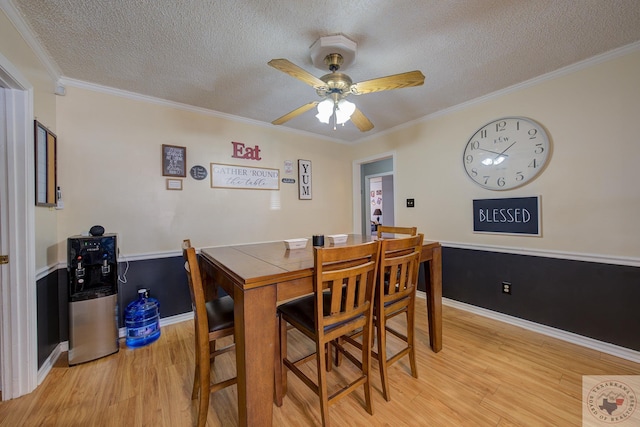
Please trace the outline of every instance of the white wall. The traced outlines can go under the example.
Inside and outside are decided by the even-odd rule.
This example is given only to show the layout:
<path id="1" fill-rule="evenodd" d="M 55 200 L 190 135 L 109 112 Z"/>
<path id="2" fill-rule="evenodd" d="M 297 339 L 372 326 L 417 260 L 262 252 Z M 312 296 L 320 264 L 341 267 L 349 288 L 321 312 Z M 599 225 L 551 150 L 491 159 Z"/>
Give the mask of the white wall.
<path id="1" fill-rule="evenodd" d="M 351 233 L 351 167 L 347 146 L 286 131 L 278 127 L 240 122 L 68 85 L 66 96 L 58 98 L 58 177 L 62 188 L 65 208 L 59 212 L 59 260 L 64 261 L 66 237 L 88 230 L 93 225 L 100 224 L 109 232 L 117 232 L 120 238 L 119 245 L 123 255 L 146 254 L 179 250 L 182 239 L 190 238 L 196 247 L 313 236 L 313 234 Z M 199 182 L 188 176 L 184 178 L 182 191 L 168 191 L 161 169 L 161 144 L 187 147 L 187 170 L 197 163 L 208 168 L 211 162 L 280 169 L 280 176 L 294 178 L 297 184 L 280 184 L 280 191 L 211 188 L 209 178 Z M 297 159 L 312 161 L 312 200 L 298 200 Z M 232 140 L 260 148 L 261 161 L 232 158 Z M 284 160 L 294 161 L 294 172 L 289 176 L 284 173 Z"/>
<path id="2" fill-rule="evenodd" d="M 430 239 L 456 243 L 590 254 L 606 257 L 631 257 L 640 260 L 640 188 L 638 175 L 640 154 L 640 44 L 624 50 L 624 55 L 555 75 L 467 106 L 364 141 L 353 148 L 353 158 L 358 159 L 389 151 L 396 151 L 396 225 L 416 225 Z M 520 188 L 507 191 L 489 191 L 478 186 L 467 177 L 462 162 L 463 151 L 469 137 L 485 123 L 503 116 L 525 116 L 536 120 L 546 128 L 552 142 L 552 154 L 546 170 L 532 182 Z M 530 196 L 541 195 L 542 237 L 532 237 L 477 234 L 472 233 L 472 199 Z M 405 198 L 415 198 L 415 209 L 403 207 Z"/>
<path id="3" fill-rule="evenodd" d="M 218 118 L 67 86 L 67 96 L 56 98 L 51 77 L 2 11 L 0 15 L 0 51 L 34 84 L 34 115 L 58 135 L 58 178 L 64 194 L 65 210 L 36 208 L 36 267 L 40 269 L 65 259 L 65 238 L 99 224 L 121 235 L 122 252 L 135 254 L 176 250 L 181 239 L 190 236 L 197 246 L 286 238 L 319 233 L 341 233 L 351 231 L 351 165 L 345 162 L 395 150 L 396 154 L 396 224 L 416 224 L 430 238 L 441 241 L 592 254 L 615 257 L 640 258 L 640 192 L 636 170 L 640 152 L 640 83 L 640 51 L 636 45 L 627 54 L 494 97 L 363 141 L 353 148 L 268 127 Z M 551 136 L 553 151 L 547 169 L 535 180 L 522 188 L 496 193 L 478 187 L 465 175 L 461 158 L 468 137 L 485 122 L 506 115 L 523 115 L 541 122 Z M 160 170 L 160 147 L 163 142 L 188 147 L 188 167 L 213 161 L 280 168 L 285 160 L 310 159 L 313 165 L 313 201 L 298 201 L 296 185 L 282 184 L 280 192 L 210 189 L 207 183 L 185 178 L 184 191 L 167 191 Z M 542 196 L 542 238 L 472 234 L 472 199 L 532 195 Z M 229 157 L 233 140 L 260 145 L 265 156 L 262 162 L 238 161 Z M 416 198 L 416 208 L 404 208 L 405 198 Z"/>

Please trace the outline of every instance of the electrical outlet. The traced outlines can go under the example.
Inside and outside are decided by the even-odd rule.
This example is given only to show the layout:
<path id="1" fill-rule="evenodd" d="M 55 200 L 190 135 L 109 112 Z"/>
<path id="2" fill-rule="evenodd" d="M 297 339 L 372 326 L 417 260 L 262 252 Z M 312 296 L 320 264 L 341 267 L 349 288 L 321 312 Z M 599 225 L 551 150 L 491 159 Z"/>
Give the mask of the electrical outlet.
<path id="1" fill-rule="evenodd" d="M 510 296 L 511 292 L 511 283 L 509 282 L 502 282 L 502 293 L 509 294 Z"/>

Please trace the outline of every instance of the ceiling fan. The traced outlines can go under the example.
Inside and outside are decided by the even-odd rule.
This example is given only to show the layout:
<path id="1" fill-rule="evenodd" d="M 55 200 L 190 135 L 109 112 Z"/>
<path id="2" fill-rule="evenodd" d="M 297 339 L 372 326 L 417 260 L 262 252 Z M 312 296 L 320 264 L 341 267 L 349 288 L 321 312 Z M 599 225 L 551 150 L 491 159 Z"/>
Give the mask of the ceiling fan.
<path id="1" fill-rule="evenodd" d="M 350 119 L 362 133 L 368 131 L 374 127 L 372 123 L 353 103 L 346 101 L 346 97 L 352 94 L 358 95 L 401 88 L 419 86 L 424 83 L 425 76 L 418 70 L 373 79 L 356 83 L 347 75 L 338 71 L 343 64 L 352 62 L 355 55 L 355 43 L 341 35 L 319 38 L 311 47 L 314 63 L 318 67 L 321 59 L 331 72 L 318 78 L 286 59 L 273 59 L 267 64 L 290 75 L 313 87 L 322 99 L 318 101 L 312 101 L 288 113 L 273 121 L 273 125 L 280 125 L 317 106 L 319 111 L 316 116 L 321 122 L 326 123 L 333 119 L 334 131 L 337 124 L 343 124 Z"/>

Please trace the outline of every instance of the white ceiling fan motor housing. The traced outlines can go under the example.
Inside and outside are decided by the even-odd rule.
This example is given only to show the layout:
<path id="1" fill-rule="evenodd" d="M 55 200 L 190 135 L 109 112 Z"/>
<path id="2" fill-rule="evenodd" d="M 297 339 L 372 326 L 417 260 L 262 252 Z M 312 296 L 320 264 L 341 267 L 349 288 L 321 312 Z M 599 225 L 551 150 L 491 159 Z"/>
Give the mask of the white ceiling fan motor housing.
<path id="1" fill-rule="evenodd" d="M 323 70 L 327 70 L 327 65 L 325 62 L 325 56 L 336 53 L 341 55 L 343 60 L 340 69 L 346 68 L 355 62 L 357 44 L 342 34 L 337 34 L 335 35 L 325 36 L 318 39 L 310 46 L 310 55 L 314 66 L 319 69 Z"/>

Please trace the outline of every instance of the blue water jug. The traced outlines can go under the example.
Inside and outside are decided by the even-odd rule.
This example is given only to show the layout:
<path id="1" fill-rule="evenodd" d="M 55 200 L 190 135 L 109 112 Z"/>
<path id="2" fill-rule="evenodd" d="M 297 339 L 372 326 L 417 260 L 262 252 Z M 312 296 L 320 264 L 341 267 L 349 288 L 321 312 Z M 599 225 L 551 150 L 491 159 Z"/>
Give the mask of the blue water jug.
<path id="1" fill-rule="evenodd" d="M 138 290 L 138 299 L 128 304 L 125 311 L 126 341 L 127 346 L 134 348 L 141 347 L 156 341 L 160 336 L 161 332 L 159 322 L 160 317 L 158 300 L 149 296 L 147 290 L 143 288 Z"/>

